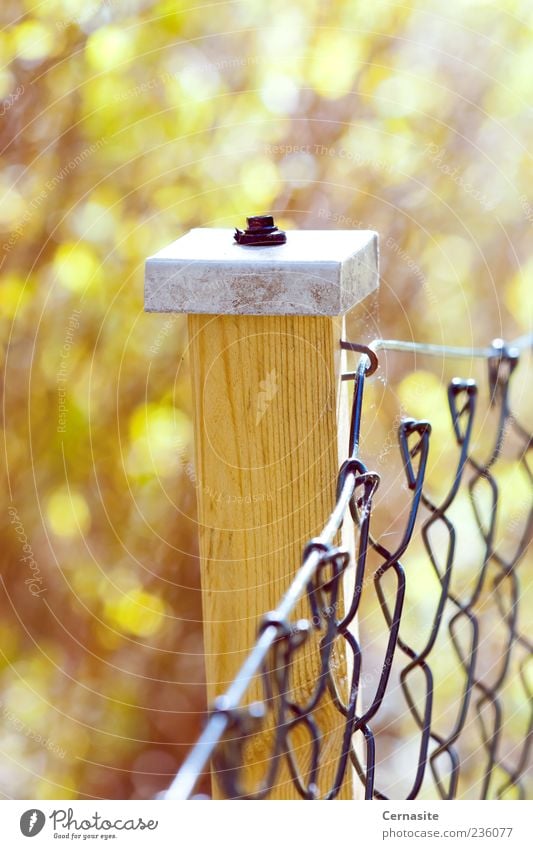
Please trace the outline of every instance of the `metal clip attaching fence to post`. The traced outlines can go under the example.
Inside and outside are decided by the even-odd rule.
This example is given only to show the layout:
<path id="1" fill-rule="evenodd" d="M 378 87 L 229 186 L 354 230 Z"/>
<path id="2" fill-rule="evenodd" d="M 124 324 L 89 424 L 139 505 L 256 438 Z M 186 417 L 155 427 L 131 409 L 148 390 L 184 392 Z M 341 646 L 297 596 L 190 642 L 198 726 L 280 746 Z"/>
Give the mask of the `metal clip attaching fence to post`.
<path id="1" fill-rule="evenodd" d="M 374 374 L 380 364 L 378 358 L 372 347 L 360 343 L 356 343 L 346 340 L 340 340 L 340 348 L 343 350 L 361 353 L 369 358 L 369 363 L 366 367 L 365 372 L 365 376 L 368 377 Z M 350 372 L 342 375 L 342 380 L 353 380 L 356 376 L 357 372 Z"/>

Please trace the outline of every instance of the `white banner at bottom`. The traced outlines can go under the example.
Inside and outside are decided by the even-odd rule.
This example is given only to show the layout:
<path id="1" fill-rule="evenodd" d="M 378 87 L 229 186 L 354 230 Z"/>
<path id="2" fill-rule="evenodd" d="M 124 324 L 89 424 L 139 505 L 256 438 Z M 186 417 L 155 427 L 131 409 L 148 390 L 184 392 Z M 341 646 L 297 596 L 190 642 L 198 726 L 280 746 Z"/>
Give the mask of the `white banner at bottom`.
<path id="1" fill-rule="evenodd" d="M 203 849 L 287 849 L 293 846 L 297 849 L 350 849 L 358 847 L 413 847 L 443 849 L 447 847 L 521 847 L 531 845 L 531 803 L 514 801 L 386 802 L 339 802 L 335 803 L 274 801 L 257 802 L 149 801 L 9 801 L 0 802 L 2 829 L 1 845 L 9 848 L 22 846 L 35 848 L 76 844 L 122 848 L 131 847 L 199 846 Z"/>

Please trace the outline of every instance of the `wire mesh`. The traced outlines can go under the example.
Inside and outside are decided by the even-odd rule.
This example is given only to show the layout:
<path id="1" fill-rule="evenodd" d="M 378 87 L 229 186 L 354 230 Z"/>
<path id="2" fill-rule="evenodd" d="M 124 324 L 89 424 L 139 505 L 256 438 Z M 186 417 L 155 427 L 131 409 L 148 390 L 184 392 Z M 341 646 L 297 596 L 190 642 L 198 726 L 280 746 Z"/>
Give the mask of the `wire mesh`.
<path id="1" fill-rule="evenodd" d="M 191 798 L 201 776 L 212 767 L 222 795 L 228 798 L 267 798 L 281 770 L 285 770 L 303 799 L 336 799 L 352 766 L 365 799 L 391 799 L 381 781 L 375 727 L 380 729 L 388 698 L 410 722 L 403 792 L 391 798 L 457 798 L 466 795 L 461 783 L 465 776 L 479 798 L 524 798 L 533 723 L 528 667 L 532 648 L 523 628 L 519 567 L 530 542 L 533 528 L 532 472 L 528 461 L 532 437 L 511 410 L 510 389 L 521 351 L 532 344 L 525 336 L 509 347 L 497 339 L 488 347 L 472 351 L 381 340 L 366 348 L 352 342 L 342 346 L 362 353 L 356 372 L 346 375 L 354 384 L 348 456 L 339 469 L 336 504 L 321 534 L 306 545 L 299 570 L 277 608 L 266 614 L 259 626 L 257 641 L 231 686 L 214 704 L 204 731 L 163 798 Z M 437 499 L 425 480 L 433 434 L 430 421 L 404 417 L 399 423 L 397 437 L 404 480 L 401 490 L 403 526 L 394 547 L 385 545 L 385 537 L 374 530 L 374 512 L 381 475 L 367 468 L 360 455 L 364 384 L 377 365 L 377 349 L 486 359 L 491 432 L 484 416 L 484 457 L 475 443 L 474 430 L 479 409 L 479 387 L 474 379 L 453 378 L 447 388 L 448 415 L 454 442 L 454 459 L 449 490 Z M 405 592 L 423 578 L 405 567 L 416 526 L 425 552 L 425 568 L 432 570 L 434 586 L 425 628 L 413 636 Z M 321 768 L 328 741 L 320 726 L 320 706 L 326 697 L 334 702 L 343 731 L 332 779 L 326 787 Z M 506 519 L 505 501 L 519 495 L 499 485 L 495 470 L 505 448 L 506 462 L 518 468 L 529 493 L 512 520 Z M 290 684 L 294 657 L 312 642 L 318 656 L 318 671 L 310 693 L 302 697 Z M 380 657 L 368 650 L 354 625 L 369 594 L 380 616 Z M 246 776 L 247 748 L 255 736 L 268 730 L 269 750 L 262 779 L 251 787 Z M 517 741 L 506 739 L 508 705 L 527 719 Z M 336 542 L 344 521 L 353 523 L 355 556 Z M 435 702 L 445 677 L 453 691 L 442 720 Z M 478 540 L 462 540 L 461 516 L 470 509 Z M 259 678 L 262 684 L 263 699 L 251 704 L 245 702 L 252 683 Z M 496 531 L 502 515 L 512 545 L 504 553 Z M 461 574 L 460 555 L 465 546 L 471 553 L 468 581 Z M 348 657 L 348 680 L 339 677 L 339 645 Z M 351 596 L 343 595 L 343 579 L 349 569 L 353 572 Z M 306 599 L 307 617 L 295 617 L 300 599 Z M 307 739 L 305 759 L 295 740 Z M 443 657 L 453 659 L 455 672 L 447 670 Z M 372 675 L 363 666 L 371 655 Z M 490 636 L 484 635 L 489 619 Z"/>

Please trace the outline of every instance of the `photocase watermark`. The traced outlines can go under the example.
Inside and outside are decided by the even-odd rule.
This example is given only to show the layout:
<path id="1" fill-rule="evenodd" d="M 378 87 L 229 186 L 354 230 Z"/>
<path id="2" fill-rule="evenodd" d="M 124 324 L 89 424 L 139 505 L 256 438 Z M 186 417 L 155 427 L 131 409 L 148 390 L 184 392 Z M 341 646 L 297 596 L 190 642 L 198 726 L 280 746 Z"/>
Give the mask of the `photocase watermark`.
<path id="1" fill-rule="evenodd" d="M 72 25 L 82 25 L 105 10 L 111 10 L 113 6 L 117 4 L 117 0 L 98 0 L 98 2 L 87 3 L 84 7 L 84 11 L 83 14 L 63 19 L 56 21 L 56 29 L 63 30 Z"/>
<path id="2" fill-rule="evenodd" d="M 401 407 L 400 412 L 396 414 L 391 426 L 383 443 L 379 453 L 376 458 L 376 464 L 382 464 L 384 460 L 390 453 L 393 448 L 397 447 L 398 441 L 398 428 L 405 417 L 406 413 L 403 407 Z"/>
<path id="3" fill-rule="evenodd" d="M 127 89 L 114 97 L 114 101 L 119 102 L 127 100 L 133 97 L 137 97 L 158 87 L 162 83 L 167 82 L 174 79 L 174 75 L 168 72 L 164 72 Z"/>
<path id="4" fill-rule="evenodd" d="M 363 155 L 359 152 L 343 146 L 337 147 L 320 144 L 265 144 L 264 149 L 266 154 L 271 155 L 286 156 L 296 154 L 308 154 L 316 157 L 335 158 L 348 161 L 360 167 L 373 168 L 385 172 L 394 173 L 396 169 L 392 163 L 386 160 L 369 157 Z"/>
<path id="5" fill-rule="evenodd" d="M 255 65 L 265 61 L 263 57 L 255 55 L 255 56 L 226 57 L 212 62 L 203 63 L 198 66 L 200 70 L 205 69 L 224 70 L 249 67 L 251 65 Z"/>
<path id="6" fill-rule="evenodd" d="M 67 754 L 65 750 L 48 738 L 43 736 L 35 731 L 6 707 L 4 703 L 0 700 L 0 705 L 1 715 L 5 721 L 19 732 L 36 743 L 57 755 L 59 758 L 64 759 Z"/>
<path id="7" fill-rule="evenodd" d="M 129 88 L 114 97 L 115 102 L 125 101 L 131 98 L 136 97 L 153 90 L 163 83 L 179 80 L 180 75 L 187 69 L 183 68 L 174 72 L 165 71 L 154 76 Z M 197 74 L 208 73 L 214 71 L 222 71 L 232 69 L 245 68 L 262 60 L 258 57 L 229 57 L 211 62 L 194 63 L 192 67 Z"/>
<path id="8" fill-rule="evenodd" d="M 521 195 L 519 199 L 522 210 L 523 211 L 527 221 L 531 224 L 533 224 L 533 208 L 525 195 Z"/>
<path id="9" fill-rule="evenodd" d="M 89 839 L 111 840 L 117 838 L 121 832 L 144 831 L 155 831 L 158 827 L 160 821 L 152 819 L 146 820 L 141 816 L 127 817 L 121 817 L 117 819 L 110 819 L 96 811 L 87 816 L 83 811 L 76 820 L 73 808 L 63 809 L 54 809 L 47 817 L 40 809 L 32 808 L 24 812 L 20 819 L 20 830 L 25 837 L 32 837 L 40 833 L 49 819 L 55 838 L 85 841 Z"/>
<path id="10" fill-rule="evenodd" d="M 401 261 L 405 263 L 415 278 L 422 287 L 427 295 L 428 301 L 436 305 L 438 304 L 438 300 L 435 294 L 429 287 L 424 273 L 420 267 L 409 254 L 406 250 L 404 250 L 394 238 L 389 236 L 385 243 L 386 245 Z M 369 223 L 345 214 L 333 211 L 327 208 L 322 207 L 318 209 L 318 218 L 326 220 L 341 227 L 350 228 L 375 229 Z"/>
<path id="11" fill-rule="evenodd" d="M 311 625 L 316 629 L 322 628 L 326 620 L 332 618 L 340 608 L 340 604 L 338 601 L 330 605 L 320 608 L 320 614 L 315 614 L 309 619 L 302 620 Z M 301 620 L 296 622 L 291 623 L 290 630 L 290 635 L 296 635 L 301 632 Z"/>
<path id="12" fill-rule="evenodd" d="M 359 219 L 339 213 L 323 207 L 318 209 L 318 218 L 323 219 L 348 228 L 376 229 L 367 223 L 365 224 Z"/>
<path id="13" fill-rule="evenodd" d="M 515 543 L 518 535 L 518 532 L 524 533 L 527 528 L 526 521 L 530 514 L 531 507 L 529 505 L 521 505 L 519 512 L 511 519 L 507 523 L 504 530 L 507 537 L 512 538 Z"/>
<path id="14" fill-rule="evenodd" d="M 0 117 L 3 117 L 12 107 L 22 95 L 25 90 L 24 84 L 20 84 L 13 93 L 10 93 L 0 104 Z"/>
<path id="15" fill-rule="evenodd" d="M 74 157 L 51 178 L 47 180 L 44 187 L 37 196 L 31 200 L 24 214 L 18 223 L 14 228 L 9 238 L 2 246 L 3 251 L 7 255 L 19 241 L 27 225 L 34 217 L 41 207 L 44 202 L 63 180 L 70 174 L 89 157 L 107 143 L 108 139 L 99 139 L 98 141 L 88 146 L 79 154 Z"/>
<path id="16" fill-rule="evenodd" d="M 458 166 L 452 166 L 445 161 L 447 150 L 433 143 L 429 143 L 424 149 L 424 153 L 428 156 L 430 161 L 436 166 L 438 171 L 446 176 L 450 177 L 456 185 L 478 202 L 485 211 L 491 210 L 492 206 L 486 195 L 477 189 L 468 181 L 465 178 Z"/>
<path id="17" fill-rule="evenodd" d="M 179 464 L 196 490 L 201 490 L 203 494 L 211 498 L 217 503 L 238 504 L 245 504 L 260 503 L 272 500 L 272 493 L 248 493 L 244 494 L 226 493 L 220 492 L 209 485 L 201 482 L 198 477 L 193 463 L 188 456 L 187 450 L 184 444 L 178 440 L 176 446 Z"/>
<path id="18" fill-rule="evenodd" d="M 260 381 L 259 386 L 260 391 L 258 392 L 256 408 L 256 417 L 255 424 L 258 426 L 268 409 L 279 389 L 279 388 L 276 382 L 277 377 L 275 369 L 267 374 L 264 380 Z"/>
<path id="19" fill-rule="evenodd" d="M 337 147 L 320 144 L 283 144 L 266 144 L 263 149 L 266 154 L 273 156 L 288 156 L 296 154 L 306 154 L 316 157 L 335 158 L 348 161 L 358 167 L 377 170 L 383 173 L 396 174 L 398 169 L 394 161 L 365 155 L 356 150 L 341 146 Z M 449 177 L 467 194 L 477 201 L 485 211 L 492 210 L 493 206 L 487 195 L 478 189 L 467 179 L 458 166 L 454 166 L 446 162 L 446 149 L 432 143 L 428 143 L 423 152 L 436 167 L 439 172 Z M 529 221 L 533 210 L 523 195 L 521 199 L 523 210 L 527 211 Z"/>
<path id="20" fill-rule="evenodd" d="M 68 409 L 66 397 L 66 385 L 69 373 L 69 362 L 75 331 L 80 327 L 79 318 L 81 314 L 81 310 L 77 309 L 73 311 L 68 320 L 67 329 L 60 355 L 61 361 L 56 377 L 58 401 L 58 418 L 57 433 L 65 433 L 66 429 Z"/>
<path id="21" fill-rule="evenodd" d="M 386 241 L 386 245 L 401 261 L 405 263 L 414 276 L 422 286 L 425 286 L 426 282 L 425 276 L 419 266 L 412 258 L 406 250 L 402 249 L 398 242 L 393 237 L 389 236 Z"/>
<path id="22" fill-rule="evenodd" d="M 98 832 L 105 832 L 100 834 L 100 838 L 107 839 L 118 836 L 112 832 L 146 830 L 153 831 L 158 828 L 159 821 L 150 819 L 146 821 L 141 817 L 123 818 L 111 820 L 96 812 L 89 817 L 82 814 L 80 818 L 76 820 L 73 807 L 68 809 L 56 809 L 49 816 L 55 833 L 62 829 L 66 834 L 57 834 L 53 836 L 76 838 L 82 838 L 81 834 L 75 832 L 97 832 L 82 836 L 98 837 Z"/>
<path id="23" fill-rule="evenodd" d="M 21 545 L 24 553 L 19 559 L 30 569 L 31 576 L 27 577 L 24 582 L 31 594 L 35 597 L 39 597 L 48 590 L 43 584 L 43 578 L 39 567 L 34 557 L 33 550 L 26 533 L 18 512 L 15 507 L 8 507 L 8 514 L 10 517 L 10 522 Z"/>
<path id="24" fill-rule="evenodd" d="M 404 263 L 425 292 L 428 302 L 435 306 L 439 306 L 440 303 L 434 291 L 429 286 L 425 275 L 419 266 L 406 250 L 402 248 L 398 242 L 390 235 L 384 244 Z"/>
<path id="25" fill-rule="evenodd" d="M 155 355 L 158 354 L 164 342 L 169 335 L 176 322 L 178 319 L 178 315 L 173 315 L 167 319 L 158 333 L 154 342 L 148 349 L 150 353 Z"/>

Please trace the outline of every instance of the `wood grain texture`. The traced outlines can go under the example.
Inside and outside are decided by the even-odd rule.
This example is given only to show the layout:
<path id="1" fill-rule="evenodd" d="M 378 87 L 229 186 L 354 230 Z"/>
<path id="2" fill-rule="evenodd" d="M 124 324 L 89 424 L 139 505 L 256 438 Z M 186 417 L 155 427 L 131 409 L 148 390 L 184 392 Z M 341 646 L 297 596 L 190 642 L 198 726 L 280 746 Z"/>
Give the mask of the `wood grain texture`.
<path id="1" fill-rule="evenodd" d="M 346 456 L 345 386 L 339 379 L 342 318 L 287 316 L 223 316 L 193 315 L 188 318 L 195 418 L 197 483 L 207 684 L 209 701 L 226 689 L 255 641 L 258 624 L 263 614 L 276 606 L 300 564 L 304 544 L 320 531 L 334 504 L 339 456 Z M 329 700 L 317 713 L 321 728 L 326 732 L 320 781 L 321 788 L 330 785 L 342 743 L 342 721 Z M 292 687 L 302 700 L 312 691 L 318 668 L 316 649 L 311 646 L 298 659 L 293 670 Z M 269 731 L 252 743 L 247 751 L 248 773 L 252 784 L 262 776 L 269 754 Z M 272 790 L 271 798 L 299 798 L 286 772 Z M 303 770 L 310 754 L 304 733 L 293 739 Z M 341 679 L 346 677 L 345 657 L 339 645 L 335 657 Z M 351 775 L 346 781 L 339 798 L 352 798 L 353 791 Z M 259 687 L 250 692 L 250 701 L 262 696 Z"/>

